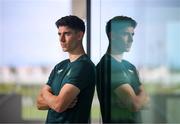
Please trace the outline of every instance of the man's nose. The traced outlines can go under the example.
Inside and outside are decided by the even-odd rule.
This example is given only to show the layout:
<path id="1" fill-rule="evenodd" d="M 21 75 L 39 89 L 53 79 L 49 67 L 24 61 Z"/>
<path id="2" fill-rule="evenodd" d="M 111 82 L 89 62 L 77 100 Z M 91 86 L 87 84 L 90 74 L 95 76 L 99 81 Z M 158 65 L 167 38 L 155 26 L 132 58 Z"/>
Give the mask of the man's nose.
<path id="1" fill-rule="evenodd" d="M 129 42 L 133 42 L 133 35 L 129 35 L 128 40 Z"/>
<path id="2" fill-rule="evenodd" d="M 60 42 L 65 42 L 65 38 L 63 34 L 61 37 L 60 35 Z"/>

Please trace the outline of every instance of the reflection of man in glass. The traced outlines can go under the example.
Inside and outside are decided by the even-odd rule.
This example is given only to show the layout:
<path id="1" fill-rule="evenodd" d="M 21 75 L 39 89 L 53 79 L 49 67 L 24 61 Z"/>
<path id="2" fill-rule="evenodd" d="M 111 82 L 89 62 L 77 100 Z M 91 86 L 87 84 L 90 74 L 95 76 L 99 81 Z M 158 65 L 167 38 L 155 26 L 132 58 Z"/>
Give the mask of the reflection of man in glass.
<path id="1" fill-rule="evenodd" d="M 148 98 L 141 83 L 136 69 L 134 65 L 127 61 L 123 59 L 123 52 L 129 52 L 133 41 L 134 30 L 137 24 L 136 21 L 129 17 L 121 16 L 117 16 L 108 21 L 106 27 L 106 31 L 109 41 L 109 46 L 107 52 L 100 61 L 97 66 L 97 88 L 98 96 L 100 103 L 103 122 L 132 123 L 141 122 L 140 115 L 140 109 L 148 102 Z"/>

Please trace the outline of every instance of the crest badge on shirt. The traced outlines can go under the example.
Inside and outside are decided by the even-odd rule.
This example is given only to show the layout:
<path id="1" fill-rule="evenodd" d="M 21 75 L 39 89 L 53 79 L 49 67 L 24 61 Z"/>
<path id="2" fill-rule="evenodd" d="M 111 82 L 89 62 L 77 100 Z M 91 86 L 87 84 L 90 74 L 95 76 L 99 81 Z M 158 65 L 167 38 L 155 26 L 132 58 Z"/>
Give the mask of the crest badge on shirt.
<path id="1" fill-rule="evenodd" d="M 69 76 L 71 72 L 71 68 L 66 75 L 67 76 Z"/>

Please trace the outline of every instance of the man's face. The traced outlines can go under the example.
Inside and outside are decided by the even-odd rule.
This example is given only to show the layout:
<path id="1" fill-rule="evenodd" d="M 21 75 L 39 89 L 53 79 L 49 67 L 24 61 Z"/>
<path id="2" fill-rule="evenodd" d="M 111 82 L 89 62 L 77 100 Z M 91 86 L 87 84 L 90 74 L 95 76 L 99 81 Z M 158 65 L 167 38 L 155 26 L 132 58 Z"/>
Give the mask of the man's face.
<path id="1" fill-rule="evenodd" d="M 127 26 L 122 28 L 118 29 L 120 30 L 113 31 L 112 29 L 111 36 L 111 49 L 116 51 L 118 53 L 129 52 L 133 41 L 134 29 L 132 26 Z"/>
<path id="2" fill-rule="evenodd" d="M 82 37 L 82 32 L 76 31 L 72 29 L 67 26 L 60 26 L 58 29 L 59 40 L 63 51 L 66 52 L 73 52 L 80 44 Z"/>

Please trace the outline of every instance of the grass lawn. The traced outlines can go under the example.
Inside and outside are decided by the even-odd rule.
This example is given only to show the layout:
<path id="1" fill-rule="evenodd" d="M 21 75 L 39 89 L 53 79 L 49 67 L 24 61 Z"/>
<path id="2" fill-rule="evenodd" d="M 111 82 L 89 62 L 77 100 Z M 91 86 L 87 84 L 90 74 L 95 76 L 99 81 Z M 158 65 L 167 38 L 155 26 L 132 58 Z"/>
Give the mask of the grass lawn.
<path id="1" fill-rule="evenodd" d="M 23 120 L 45 120 L 47 115 L 47 111 L 43 110 L 45 111 L 41 111 L 39 110 L 34 106 L 26 106 L 22 108 L 22 116 Z"/>
<path id="2" fill-rule="evenodd" d="M 38 110 L 37 109 L 35 106 L 25 106 L 24 108 L 23 106 L 22 112 L 22 116 L 23 120 L 45 120 L 47 115 L 47 111 L 42 110 L 44 111 Z M 91 112 L 91 116 L 92 120 L 98 120 L 99 118 L 99 107 L 97 106 L 93 106 Z"/>

